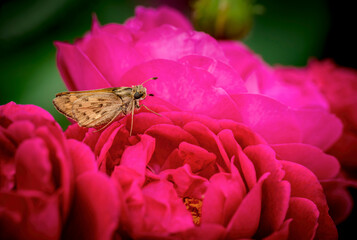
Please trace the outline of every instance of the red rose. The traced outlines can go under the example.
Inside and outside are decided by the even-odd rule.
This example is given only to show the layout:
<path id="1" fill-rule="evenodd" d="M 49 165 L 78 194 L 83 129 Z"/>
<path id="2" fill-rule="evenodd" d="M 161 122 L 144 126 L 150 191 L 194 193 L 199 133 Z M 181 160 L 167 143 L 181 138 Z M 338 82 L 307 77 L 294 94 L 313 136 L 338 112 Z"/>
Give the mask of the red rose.
<path id="1" fill-rule="evenodd" d="M 232 42 L 218 42 L 207 34 L 194 31 L 187 24 L 186 20 L 176 15 L 171 19 L 167 13 L 173 11 L 163 8 L 158 10 L 138 8 L 137 16 L 122 24 L 108 24 L 101 27 L 95 19 L 91 32 L 72 44 L 56 42 L 58 50 L 57 65 L 69 90 L 80 90 L 137 85 L 152 77 L 159 77 L 156 81 L 147 82 L 144 87 L 156 97 L 147 97 L 144 103 L 165 117 L 155 116 L 142 111 L 134 117 L 134 136 L 129 136 L 130 118 L 123 117 L 101 132 L 71 126 L 66 133 L 68 137 L 84 141 L 94 151 L 99 169 L 111 176 L 118 185 L 118 191 L 124 203 L 118 233 L 136 237 L 157 236 L 175 236 L 184 238 L 188 234 L 211 234 L 212 239 L 221 236 L 243 236 L 231 216 L 223 216 L 221 220 L 205 220 L 204 213 L 211 202 L 197 193 L 209 195 L 215 183 L 227 179 L 245 178 L 238 164 L 231 164 L 231 154 L 226 162 L 222 148 L 210 146 L 181 127 L 186 124 L 199 132 L 200 126 L 186 119 L 188 113 L 201 114 L 197 121 L 202 122 L 202 115 L 214 118 L 203 123 L 214 134 L 224 131 L 232 131 L 235 137 L 240 133 L 226 126 L 220 126 L 222 119 L 229 119 L 235 124 L 249 128 L 241 137 L 258 136 L 262 142 L 252 144 L 253 157 L 244 152 L 247 146 L 241 146 L 245 155 L 252 163 L 253 169 L 257 172 L 261 162 L 253 163 L 255 151 L 260 158 L 260 152 L 271 152 L 272 163 L 276 168 L 256 173 L 255 187 L 263 189 L 269 181 L 285 184 L 283 177 L 272 180 L 275 171 L 285 172 L 289 188 L 289 195 L 285 188 L 282 193 L 289 196 L 288 210 L 281 215 L 279 208 L 272 208 L 280 217 L 275 226 L 269 226 L 262 209 L 259 222 L 263 227 L 256 228 L 257 220 L 242 226 L 249 228 L 250 237 L 270 236 L 277 238 L 298 234 L 297 229 L 304 229 L 304 235 L 322 237 L 326 234 L 336 238 L 335 228 L 329 217 L 324 193 L 319 182 L 323 184 L 335 220 L 340 221 L 350 213 L 352 204 L 345 186 L 337 176 L 340 171 L 339 164 L 335 158 L 324 153 L 340 138 L 343 125 L 337 117 L 329 112 L 328 103 L 315 85 L 309 82 L 299 81 L 299 76 L 306 77 L 304 72 L 288 78 L 300 88 L 283 83 L 284 76 L 250 52 L 245 46 Z M 182 200 L 193 214 L 203 210 L 200 228 L 193 228 L 183 207 L 179 204 Z M 201 149 L 188 168 L 183 156 L 187 147 Z M 184 185 L 184 190 L 191 181 L 196 192 L 187 197 L 175 188 Z M 315 222 L 301 227 L 293 225 L 303 223 L 303 211 L 311 213 Z M 167 171 L 179 171 L 176 176 L 184 182 L 173 182 L 174 189 L 168 182 Z M 251 184 L 241 196 L 247 197 L 254 190 Z M 265 194 L 279 194 L 273 186 Z M 235 198 L 234 213 L 242 203 Z M 308 191 L 309 184 L 306 179 L 313 182 L 313 189 Z M 229 144 L 242 144 L 232 138 Z M 222 190 L 235 195 L 233 188 L 226 190 Z M 301 211 L 291 206 L 304 206 Z M 293 173 L 298 173 L 306 178 L 301 179 Z M 289 216 L 294 216 L 295 221 L 289 222 Z M 201 210 L 193 208 L 203 203 Z M 212 135 L 204 132 L 204 139 Z M 197 179 L 197 170 L 202 171 Z M 263 151 L 258 144 L 264 144 Z M 227 206 L 219 206 L 220 211 Z M 208 122 L 216 122 L 208 126 Z"/>
<path id="2" fill-rule="evenodd" d="M 11 102 L 0 107 L 0 126 L 1 144 L 0 173 L 1 179 L 0 202 L 0 238 L 11 239 L 58 239 L 70 209 L 70 201 L 73 188 L 72 181 L 72 168 L 68 151 L 66 147 L 67 142 L 60 127 L 54 120 L 51 115 L 39 107 L 31 105 L 18 105 Z"/>
<path id="3" fill-rule="evenodd" d="M 74 239 L 81 237 L 86 240 L 89 236 L 94 239 L 110 239 L 117 223 L 119 211 L 118 206 L 117 194 L 113 185 L 105 175 L 96 172 L 96 167 L 93 154 L 87 145 L 74 140 L 67 140 L 60 127 L 54 120 L 50 114 L 37 106 L 29 105 L 19 105 L 12 102 L 0 107 L 0 239 L 59 239 L 62 235 L 67 235 Z M 100 194 L 102 198 L 94 197 Z M 74 224 L 77 228 L 71 228 Z"/>
<path id="4" fill-rule="evenodd" d="M 315 147 L 303 144 L 282 144 L 268 145 L 264 139 L 242 124 L 229 120 L 215 120 L 206 116 L 157 108 L 162 116 L 142 111 L 134 116 L 134 136 L 129 137 L 130 120 L 125 118 L 114 123 L 102 132 L 96 132 L 92 129 L 84 129 L 72 124 L 66 132 L 67 136 L 87 143 L 95 154 L 100 170 L 108 174 L 116 182 L 122 205 L 121 216 L 117 233 L 121 236 L 144 239 L 150 238 L 171 239 L 185 239 L 190 236 L 195 239 L 246 238 L 289 239 L 295 238 L 299 239 L 337 237 L 336 227 L 328 213 L 328 207 L 319 180 L 334 178 L 339 172 L 338 161 Z"/>

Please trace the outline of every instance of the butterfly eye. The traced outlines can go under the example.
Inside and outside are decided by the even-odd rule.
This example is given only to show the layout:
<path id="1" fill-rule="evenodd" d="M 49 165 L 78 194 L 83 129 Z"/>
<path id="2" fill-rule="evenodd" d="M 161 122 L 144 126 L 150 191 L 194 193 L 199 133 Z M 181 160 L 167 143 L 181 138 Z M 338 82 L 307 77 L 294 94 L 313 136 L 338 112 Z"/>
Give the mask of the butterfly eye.
<path id="1" fill-rule="evenodd" d="M 145 94 L 137 92 L 134 94 L 134 98 L 137 99 L 139 99 Z"/>

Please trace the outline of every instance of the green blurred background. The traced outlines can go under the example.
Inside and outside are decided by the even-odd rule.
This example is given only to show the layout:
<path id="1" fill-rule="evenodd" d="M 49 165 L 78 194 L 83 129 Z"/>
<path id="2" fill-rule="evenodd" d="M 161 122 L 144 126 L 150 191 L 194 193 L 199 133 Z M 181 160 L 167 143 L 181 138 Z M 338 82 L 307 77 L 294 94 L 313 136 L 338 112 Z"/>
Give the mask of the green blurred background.
<path id="1" fill-rule="evenodd" d="M 92 13 L 96 13 L 101 24 L 112 22 L 122 23 L 126 19 L 134 14 L 134 8 L 140 1 L 118 0 L 87 1 L 55 0 L 1 0 L 0 5 L 0 71 L 1 75 L 0 104 L 4 104 L 11 101 L 21 104 L 34 104 L 42 107 L 51 113 L 65 130 L 69 122 L 52 107 L 52 100 L 56 93 L 66 90 L 56 67 L 56 50 L 53 44 L 55 40 L 72 42 L 83 35 L 91 26 Z M 264 14 L 256 17 L 253 29 L 249 35 L 244 41 L 269 64 L 277 64 L 301 66 L 306 65 L 308 59 L 313 56 L 319 58 L 333 58 L 338 64 L 356 68 L 356 36 L 354 36 L 356 20 L 353 4 L 346 0 L 342 1 L 306 0 L 293 1 L 273 0 L 257 0 L 256 2 L 265 6 Z M 341 239 L 348 236 L 348 231 L 354 224 L 356 217 L 355 213 L 348 221 L 340 226 Z M 181 3 L 185 3 L 189 0 L 165 1 L 173 6 L 178 3 L 177 7 L 187 13 Z M 159 4 L 164 1 L 152 1 L 146 0 L 139 3 L 152 4 Z"/>

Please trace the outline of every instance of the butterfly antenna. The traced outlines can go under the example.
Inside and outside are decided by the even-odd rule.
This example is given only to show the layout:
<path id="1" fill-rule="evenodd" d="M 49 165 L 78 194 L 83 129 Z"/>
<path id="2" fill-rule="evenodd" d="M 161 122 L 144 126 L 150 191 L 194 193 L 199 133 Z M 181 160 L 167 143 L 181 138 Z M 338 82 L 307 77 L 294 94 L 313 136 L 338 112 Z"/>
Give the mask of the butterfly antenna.
<path id="1" fill-rule="evenodd" d="M 147 82 L 151 80 L 155 80 L 159 78 L 157 77 L 151 77 L 153 78 L 149 78 L 149 79 L 145 81 L 141 84 L 139 85 L 142 85 Z"/>

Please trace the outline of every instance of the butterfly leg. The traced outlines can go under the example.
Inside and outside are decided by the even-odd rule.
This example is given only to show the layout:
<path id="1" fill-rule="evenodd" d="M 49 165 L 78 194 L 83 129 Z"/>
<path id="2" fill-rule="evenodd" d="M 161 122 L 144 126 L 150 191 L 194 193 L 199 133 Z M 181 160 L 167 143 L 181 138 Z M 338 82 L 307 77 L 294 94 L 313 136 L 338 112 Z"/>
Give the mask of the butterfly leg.
<path id="1" fill-rule="evenodd" d="M 130 136 L 131 136 L 133 128 L 133 121 L 135 106 L 135 101 L 133 101 L 132 111 L 131 116 L 131 121 Z"/>
<path id="2" fill-rule="evenodd" d="M 163 116 L 161 115 L 158 113 L 157 113 L 154 111 L 148 108 L 146 105 L 143 104 L 138 107 L 144 106 L 142 107 L 144 107 L 149 111 L 159 116 Z"/>

